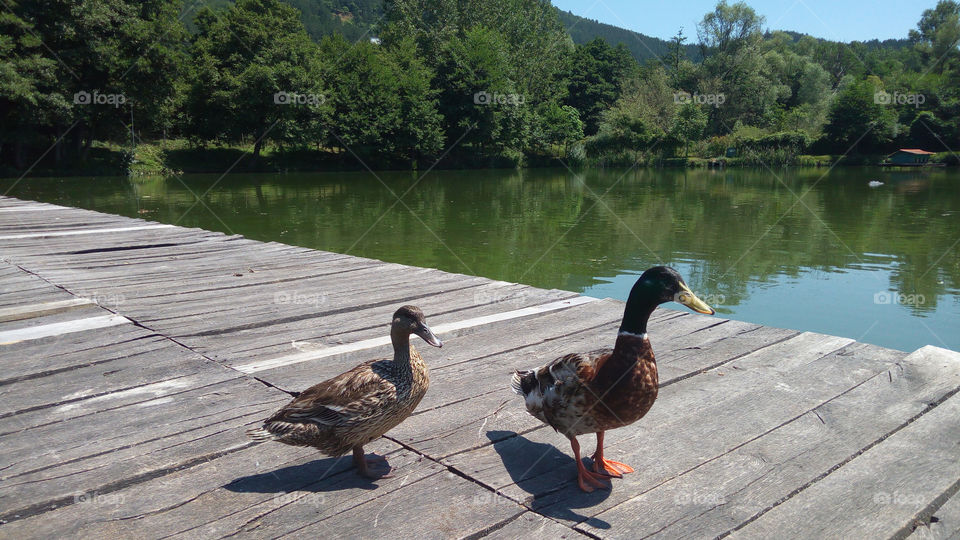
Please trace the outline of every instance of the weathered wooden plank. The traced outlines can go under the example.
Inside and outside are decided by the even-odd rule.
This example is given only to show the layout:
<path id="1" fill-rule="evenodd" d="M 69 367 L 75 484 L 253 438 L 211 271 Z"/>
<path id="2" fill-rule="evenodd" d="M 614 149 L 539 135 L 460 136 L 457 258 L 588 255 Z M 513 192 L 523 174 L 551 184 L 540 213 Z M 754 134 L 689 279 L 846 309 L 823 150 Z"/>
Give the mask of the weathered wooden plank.
<path id="1" fill-rule="evenodd" d="M 493 503 L 488 500 L 486 489 L 449 472 L 439 471 L 418 480 L 408 480 L 404 487 L 393 494 L 386 495 L 340 511 L 328 516 L 316 517 L 317 511 L 301 506 L 292 507 L 296 514 L 276 512 L 263 517 L 243 531 L 271 537 L 286 536 L 313 538 L 350 538 L 372 539 L 385 537 L 439 539 L 468 537 L 472 535 L 481 536 L 489 529 L 497 527 L 500 523 L 512 521 L 526 510 L 507 499 Z"/>
<path id="2" fill-rule="evenodd" d="M 770 510 L 734 534 L 735 538 L 768 538 L 772 535 L 813 538 L 828 536 L 847 537 L 889 537 L 912 529 L 914 521 L 926 506 L 960 480 L 960 420 L 960 395 L 954 395 L 960 387 L 960 353 L 928 346 L 912 353 L 914 363 L 925 362 L 924 377 L 932 381 L 947 376 L 955 389 L 945 401 L 930 403 L 923 413 L 884 440 L 855 457 L 836 470 Z"/>
<path id="3" fill-rule="evenodd" d="M 68 334 L 17 343 L 3 346 L 2 374 L 0 374 L 0 384 L 7 384 L 19 380 L 39 377 L 51 372 L 64 371 L 115 359 L 120 356 L 136 354 L 142 351 L 156 348 L 158 342 L 170 341 L 133 325 L 121 325 L 98 331 Z"/>
<path id="4" fill-rule="evenodd" d="M 514 540 L 520 538 L 583 539 L 590 538 L 580 532 L 536 513 L 528 511 L 511 521 L 501 528 L 491 532 L 482 538 L 489 540 Z M 499 503 L 499 499 L 489 498 L 491 504 Z"/>
<path id="5" fill-rule="evenodd" d="M 0 331 L 0 346 L 23 341 L 55 336 L 64 334 L 94 330 L 124 324 L 129 324 L 131 320 L 119 315 L 112 314 L 110 315 L 102 315 L 69 321 L 48 324 L 6 331 Z"/>
<path id="6" fill-rule="evenodd" d="M 145 225 L 111 228 L 97 229 L 77 230 L 55 231 L 48 231 L 18 234 L 0 236 L 0 240 L 10 240 L 40 238 L 46 238 L 60 236 L 71 236 L 89 234 L 107 234 L 136 231 L 165 228 L 173 227 L 172 225 L 164 224 L 157 224 L 153 225 Z"/>
<path id="7" fill-rule="evenodd" d="M 591 534 L 603 537 L 715 537 L 726 533 L 779 503 L 891 433 L 960 386 L 960 363 L 951 371 L 928 359 L 909 356 L 896 365 L 846 392 L 721 456 L 677 475 L 627 501 L 597 515 L 579 526 Z"/>
<path id="8" fill-rule="evenodd" d="M 72 298 L 70 299 L 4 308 L 0 308 L 0 323 L 11 321 L 34 318 L 52 314 L 59 313 L 80 307 L 94 305 L 94 302 L 85 298 Z"/>
<path id="9" fill-rule="evenodd" d="M 917 524 L 913 532 L 908 538 L 912 540 L 955 540 L 960 537 L 960 493 L 954 493 L 947 501 L 934 512 L 932 521 Z"/>
<path id="10" fill-rule="evenodd" d="M 138 389 L 148 399 L 115 408 L 103 408 L 113 396 L 103 399 L 96 397 L 63 406 L 89 407 L 92 413 L 71 418 L 69 422 L 55 422 L 21 429 L 3 436 L 7 464 L 0 473 L 0 508 L 5 509 L 0 519 L 10 520 L 15 516 L 33 515 L 67 503 L 81 493 L 109 493 L 121 487 L 250 446 L 243 436 L 243 428 L 274 409 L 289 397 L 254 380 L 234 379 L 198 387 L 191 381 L 178 381 L 185 387 L 163 392 L 159 387 Z M 27 413 L 3 419 L 14 423 Z"/>
<path id="11" fill-rule="evenodd" d="M 535 510 L 560 520 L 583 521 L 588 517 L 573 511 L 567 506 L 574 502 L 588 506 L 592 514 L 599 513 L 681 472 L 713 459 L 875 375 L 902 356 L 895 355 L 884 362 L 840 348 L 850 344 L 851 340 L 813 334 L 802 334 L 737 359 L 728 366 L 666 385 L 650 413 L 637 424 L 607 433 L 606 450 L 610 458 L 633 465 L 639 471 L 617 481 L 614 491 L 584 499 L 573 481 L 575 472 L 566 440 L 549 429 L 537 429 L 521 435 L 500 430 L 483 435 L 500 443 L 444 458 L 444 463 L 465 471 L 519 501 L 535 497 Z M 526 415 L 518 398 L 507 405 L 521 409 L 508 412 L 512 415 Z M 582 444 L 592 452 L 592 438 L 585 437 Z M 847 362 L 838 362 L 839 354 L 846 355 Z"/>
<path id="12" fill-rule="evenodd" d="M 266 360 L 262 360 L 233 366 L 237 370 L 250 374 L 304 362 L 319 360 L 325 358 L 384 346 L 390 344 L 391 340 L 389 336 L 385 336 L 314 351 L 308 351 L 293 355 Z M 433 329 L 438 335 L 490 324 L 537 315 L 596 301 L 595 298 L 581 296 L 566 300 L 524 308 L 452 322 L 436 325 Z"/>
<path id="13" fill-rule="evenodd" d="M 5 534 L 23 538 L 84 537 L 136 537 L 155 538 L 172 535 L 194 538 L 220 537 L 233 533 L 258 516 L 291 505 L 302 505 L 315 512 L 333 512 L 394 491 L 399 488 L 405 477 L 418 478 L 439 470 L 439 466 L 424 467 L 416 455 L 382 439 L 368 446 L 366 450 L 386 456 L 399 474 L 395 477 L 371 482 L 353 474 L 349 459 L 324 458 L 313 449 L 274 444 L 259 444 L 128 486 L 109 493 L 83 492 L 79 502 L 35 516 L 11 522 L 3 526 Z"/>

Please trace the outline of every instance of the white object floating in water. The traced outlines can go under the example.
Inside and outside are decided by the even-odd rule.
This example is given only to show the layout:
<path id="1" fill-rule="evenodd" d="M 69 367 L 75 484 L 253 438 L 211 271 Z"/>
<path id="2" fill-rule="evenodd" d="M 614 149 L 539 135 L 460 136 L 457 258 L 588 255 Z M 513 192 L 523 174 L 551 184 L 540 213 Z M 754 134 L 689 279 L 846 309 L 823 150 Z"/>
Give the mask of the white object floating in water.
<path id="1" fill-rule="evenodd" d="M 884 185 L 884 182 L 882 182 L 877 180 L 873 180 L 868 182 L 869 187 L 878 187 Z"/>

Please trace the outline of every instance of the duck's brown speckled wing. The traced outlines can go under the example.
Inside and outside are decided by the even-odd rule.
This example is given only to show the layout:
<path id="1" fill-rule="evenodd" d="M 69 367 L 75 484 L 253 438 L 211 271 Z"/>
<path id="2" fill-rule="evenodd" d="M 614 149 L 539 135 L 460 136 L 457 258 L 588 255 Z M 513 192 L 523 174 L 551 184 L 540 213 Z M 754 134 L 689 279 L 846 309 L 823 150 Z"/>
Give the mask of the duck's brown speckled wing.
<path id="1" fill-rule="evenodd" d="M 531 414 L 560 432 L 569 435 L 574 435 L 596 431 L 595 421 L 590 413 L 599 396 L 595 396 L 589 385 L 603 364 L 611 355 L 613 349 L 601 349 L 585 353 L 569 354 L 558 358 L 535 370 L 517 372 L 512 385 L 515 391 L 524 397 L 526 407 Z"/>
<path id="2" fill-rule="evenodd" d="M 307 389 L 296 398 L 268 419 L 265 423 L 314 423 L 323 426 L 338 426 L 363 421 L 377 414 L 383 407 L 392 405 L 397 399 L 397 387 L 388 380 L 386 370 L 390 369 L 389 360 L 367 362 L 337 376 Z"/>

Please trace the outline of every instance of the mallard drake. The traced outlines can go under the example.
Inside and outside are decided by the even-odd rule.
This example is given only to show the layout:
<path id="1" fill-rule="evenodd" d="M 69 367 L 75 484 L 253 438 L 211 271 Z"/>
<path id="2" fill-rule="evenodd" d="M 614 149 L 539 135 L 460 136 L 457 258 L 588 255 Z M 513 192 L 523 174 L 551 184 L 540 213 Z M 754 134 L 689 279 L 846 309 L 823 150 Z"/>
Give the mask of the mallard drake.
<path id="1" fill-rule="evenodd" d="M 603 458 L 603 441 L 605 431 L 629 425 L 643 417 L 653 405 L 658 393 L 658 374 L 655 358 L 647 333 L 647 324 L 650 316 L 659 304 L 676 301 L 700 313 L 713 315 L 715 311 L 692 292 L 675 269 L 660 266 L 648 269 L 639 278 L 630 292 L 614 348 L 562 356 L 535 370 L 517 371 L 513 376 L 512 389 L 525 398 L 525 406 L 532 415 L 569 438 L 578 470 L 578 484 L 581 490 L 591 492 L 594 487 L 606 487 L 599 479 L 617 477 L 635 471 L 630 466 Z M 588 471 L 581 460 L 580 447 L 576 436 L 596 432 L 597 444 L 593 458 L 593 471 Z"/>
<path id="2" fill-rule="evenodd" d="M 394 350 L 393 358 L 371 360 L 335 377 L 308 388 L 264 422 L 262 427 L 249 429 L 247 435 L 258 441 L 271 440 L 295 446 L 311 446 L 332 457 L 340 456 L 352 450 L 354 464 L 359 474 L 371 478 L 388 476 L 389 470 L 372 472 L 372 461 L 386 461 L 382 457 L 366 458 L 363 449 L 364 445 L 378 438 L 407 418 L 421 401 L 429 386 L 428 368 L 409 340 L 410 334 L 415 334 L 434 347 L 442 347 L 442 343 L 426 324 L 422 311 L 414 306 L 403 306 L 394 313 L 391 328 L 391 339 Z"/>

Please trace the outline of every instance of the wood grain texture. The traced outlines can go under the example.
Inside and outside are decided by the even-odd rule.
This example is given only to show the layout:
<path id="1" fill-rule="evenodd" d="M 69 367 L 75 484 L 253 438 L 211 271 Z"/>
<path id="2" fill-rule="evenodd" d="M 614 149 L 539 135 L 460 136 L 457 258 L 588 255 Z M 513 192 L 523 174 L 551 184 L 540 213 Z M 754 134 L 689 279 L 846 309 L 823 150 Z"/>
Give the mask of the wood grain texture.
<path id="1" fill-rule="evenodd" d="M 671 303 L 655 311 L 648 328 L 660 371 L 661 393 L 649 414 L 636 424 L 606 434 L 606 456 L 637 468 L 607 489 L 584 495 L 577 488 L 566 440 L 528 415 L 508 386 L 513 369 L 534 367 L 560 355 L 612 346 L 624 304 L 608 299 L 509 319 L 502 314 L 576 297 L 575 293 L 536 288 L 180 227 L 147 228 L 157 223 L 0 197 L 0 332 L 17 332 L 115 314 L 133 323 L 65 333 L 0 346 L 0 516 L 0 536 L 14 538 L 89 537 L 261 538 L 278 537 L 570 538 L 844 536 L 948 538 L 960 535 L 960 437 L 957 363 L 951 353 L 928 348 L 909 355 L 851 340 L 693 314 Z M 417 344 L 431 370 L 432 386 L 412 416 L 366 448 L 388 458 L 396 476 L 371 482 L 355 474 L 348 459 L 328 459 L 309 448 L 250 442 L 243 436 L 298 391 L 371 358 L 389 356 L 391 348 L 367 341 L 387 336 L 390 313 L 404 303 L 418 304 L 432 327 L 446 330 L 443 350 Z M 236 366 L 349 344 L 338 353 L 245 375 Z M 463 327 L 463 321 L 491 316 L 484 324 Z M 593 450 L 593 437 L 582 438 L 585 454 Z"/>

